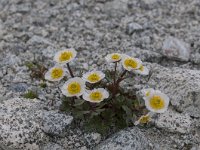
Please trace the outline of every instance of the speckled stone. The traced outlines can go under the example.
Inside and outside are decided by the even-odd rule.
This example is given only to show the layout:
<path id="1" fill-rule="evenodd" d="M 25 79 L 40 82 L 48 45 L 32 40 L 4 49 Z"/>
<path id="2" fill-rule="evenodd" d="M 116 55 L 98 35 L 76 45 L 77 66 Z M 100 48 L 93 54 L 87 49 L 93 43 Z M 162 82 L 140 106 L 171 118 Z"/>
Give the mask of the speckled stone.
<path id="1" fill-rule="evenodd" d="M 139 128 L 133 127 L 134 128 L 129 128 L 121 131 L 115 134 L 111 137 L 107 139 L 107 140 L 103 142 L 98 146 L 97 146 L 96 150 L 130 150 L 139 150 L 150 149 L 149 142 L 143 133 L 141 132 Z"/>
<path id="2" fill-rule="evenodd" d="M 189 133 L 192 129 L 192 120 L 188 114 L 182 114 L 175 111 L 171 109 L 167 109 L 169 110 L 164 113 L 159 115 L 157 119 L 155 120 L 155 124 L 156 126 L 165 130 L 169 132 L 174 132 L 185 133 Z"/>
<path id="3" fill-rule="evenodd" d="M 63 147 L 55 143 L 49 142 L 51 143 L 48 143 L 41 148 L 41 150 L 65 150 Z"/>
<path id="4" fill-rule="evenodd" d="M 28 85 L 24 83 L 14 83 L 10 85 L 9 89 L 13 92 L 26 92 L 28 88 Z"/>
<path id="5" fill-rule="evenodd" d="M 153 62 L 160 62 L 162 59 L 162 55 L 156 52 L 151 52 L 148 50 L 142 50 L 135 47 L 133 47 L 132 50 L 126 53 L 127 54 L 130 56 L 131 56 L 141 59 L 142 61 Z"/>
<path id="6" fill-rule="evenodd" d="M 44 111 L 42 117 L 42 125 L 41 127 L 44 132 L 48 134 L 53 135 L 62 136 L 64 132 L 63 132 L 66 128 L 71 123 L 73 119 L 73 117 L 68 115 L 59 113 L 55 111 Z"/>
<path id="7" fill-rule="evenodd" d="M 170 69 L 163 67 L 153 64 L 155 65 L 151 65 L 152 69 L 152 74 L 150 79 L 148 83 L 149 87 L 150 87 L 161 90 L 164 93 L 168 95 L 170 99 L 170 103 L 178 110 L 182 112 L 188 113 L 191 116 L 196 117 L 200 117 L 200 71 L 196 70 L 183 69 L 175 67 L 174 67 Z"/>
<path id="8" fill-rule="evenodd" d="M 162 50 L 163 54 L 164 55 L 168 57 L 169 58 L 171 58 L 183 61 L 188 61 L 190 57 L 191 50 L 190 49 L 189 44 L 186 43 L 176 38 L 172 37 L 167 37 L 169 38 L 166 38 L 163 44 Z"/>
<path id="9" fill-rule="evenodd" d="M 19 98 L 14 98 L 2 102 L 0 106 L 0 139 L 3 144 L 8 148 L 25 149 L 38 150 L 40 144 L 48 140 L 48 139 L 45 135 L 40 128 L 40 122 L 42 113 L 41 112 L 40 107 L 41 109 L 41 104 L 36 99 L 32 100 Z"/>
<path id="10" fill-rule="evenodd" d="M 87 133 L 84 135 L 84 139 L 85 138 L 88 145 L 95 145 L 100 143 L 101 139 L 101 135 L 98 133 Z"/>
<path id="11" fill-rule="evenodd" d="M 135 32 L 140 31 L 144 28 L 139 24 L 134 22 L 131 23 L 129 23 L 126 28 L 126 33 L 130 35 Z"/>

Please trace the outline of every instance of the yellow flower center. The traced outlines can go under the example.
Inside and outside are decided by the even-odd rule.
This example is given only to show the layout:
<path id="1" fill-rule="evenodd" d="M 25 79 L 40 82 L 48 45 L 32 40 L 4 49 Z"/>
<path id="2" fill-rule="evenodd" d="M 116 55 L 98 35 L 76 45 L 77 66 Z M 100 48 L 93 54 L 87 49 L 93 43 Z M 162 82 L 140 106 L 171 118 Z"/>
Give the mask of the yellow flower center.
<path id="1" fill-rule="evenodd" d="M 103 96 L 101 92 L 97 91 L 96 92 L 92 92 L 90 95 L 90 99 L 93 101 L 100 101 L 101 100 Z"/>
<path id="2" fill-rule="evenodd" d="M 96 82 L 100 80 L 100 76 L 96 73 L 93 73 L 89 75 L 87 79 L 91 82 Z"/>
<path id="3" fill-rule="evenodd" d="M 141 67 L 139 69 L 140 71 L 144 71 L 144 66 L 142 64 Z"/>
<path id="4" fill-rule="evenodd" d="M 116 54 L 113 54 L 111 58 L 116 61 L 117 60 L 121 59 L 120 58 L 120 55 Z"/>
<path id="5" fill-rule="evenodd" d="M 67 52 L 62 52 L 59 58 L 60 63 L 61 62 L 70 60 L 73 56 L 73 53 L 69 51 L 65 51 Z"/>
<path id="6" fill-rule="evenodd" d="M 130 67 L 134 69 L 137 68 L 138 64 L 138 63 L 135 59 L 129 58 L 125 60 L 124 63 L 126 67 Z"/>
<path id="7" fill-rule="evenodd" d="M 165 104 L 165 102 L 160 96 L 154 95 L 150 100 L 150 105 L 153 109 L 158 110 L 164 108 Z"/>
<path id="8" fill-rule="evenodd" d="M 51 76 L 53 79 L 57 79 L 63 76 L 63 69 L 61 68 L 53 68 L 51 72 Z"/>
<path id="9" fill-rule="evenodd" d="M 150 116 L 149 115 L 146 115 L 142 116 L 139 120 L 139 121 L 141 124 L 145 124 L 149 122 L 150 120 Z"/>
<path id="10" fill-rule="evenodd" d="M 69 93 L 69 94 L 74 95 L 80 93 L 81 89 L 81 85 L 77 82 L 73 82 L 69 84 L 67 89 Z"/>
<path id="11" fill-rule="evenodd" d="M 145 95 L 148 96 L 150 96 L 150 91 L 147 91 Z"/>

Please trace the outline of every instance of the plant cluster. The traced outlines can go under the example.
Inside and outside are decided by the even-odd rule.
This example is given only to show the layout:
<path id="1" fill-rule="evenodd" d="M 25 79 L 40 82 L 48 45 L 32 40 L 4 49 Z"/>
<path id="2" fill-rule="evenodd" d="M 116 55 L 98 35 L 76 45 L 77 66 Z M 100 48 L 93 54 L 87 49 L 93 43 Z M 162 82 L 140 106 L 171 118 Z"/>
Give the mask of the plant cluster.
<path id="1" fill-rule="evenodd" d="M 145 104 L 146 108 L 140 104 L 139 100 L 138 100 L 134 91 L 131 93 L 125 93 L 123 88 L 119 85 L 123 80 L 127 78 L 127 75 L 131 72 L 142 75 L 148 75 L 149 71 L 142 63 L 140 59 L 136 58 L 123 54 L 116 53 L 108 54 L 105 59 L 109 63 L 114 64 L 114 70 L 108 70 L 104 72 L 97 70 L 91 70 L 85 73 L 80 76 L 76 76 L 74 72 L 70 66 L 70 62 L 73 61 L 77 54 L 77 52 L 73 49 L 68 49 L 57 52 L 55 55 L 54 58 L 56 65 L 48 70 L 45 74 L 45 79 L 51 81 L 59 81 L 62 79 L 67 79 L 63 86 L 62 85 L 61 90 L 64 96 L 62 105 L 61 110 L 68 111 L 72 113 L 74 117 L 83 121 L 87 129 L 94 129 L 99 132 L 103 133 L 107 132 L 110 128 L 115 128 L 119 129 L 128 126 L 140 124 L 145 124 L 149 122 L 153 113 L 162 113 L 166 111 L 169 104 L 169 99 L 167 95 L 158 90 L 150 89 L 143 89 L 142 91 Z M 122 65 L 124 71 L 120 73 L 117 69 L 118 65 Z M 65 78 L 66 74 L 70 74 L 70 78 Z M 140 115 L 141 116 L 136 122 L 136 118 Z M 151 113 L 146 113 L 148 109 Z"/>

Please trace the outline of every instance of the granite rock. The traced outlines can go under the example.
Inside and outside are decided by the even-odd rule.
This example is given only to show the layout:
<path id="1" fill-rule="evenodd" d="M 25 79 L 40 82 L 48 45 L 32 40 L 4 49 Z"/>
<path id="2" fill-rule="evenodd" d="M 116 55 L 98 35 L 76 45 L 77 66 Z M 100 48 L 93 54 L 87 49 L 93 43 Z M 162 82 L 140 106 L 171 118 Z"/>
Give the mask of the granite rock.
<path id="1" fill-rule="evenodd" d="M 130 35 L 134 32 L 140 31 L 144 28 L 139 24 L 134 22 L 130 23 L 129 23 L 126 28 L 126 33 Z"/>
<path id="2" fill-rule="evenodd" d="M 42 117 L 42 125 L 41 127 L 44 132 L 51 135 L 58 136 L 62 136 L 64 132 L 64 131 L 68 125 L 70 125 L 73 119 L 73 117 L 68 115 L 59 113 L 55 111 L 44 111 Z"/>
<path id="3" fill-rule="evenodd" d="M 192 120 L 188 114 L 182 114 L 175 111 L 171 109 L 167 109 L 169 110 L 164 113 L 159 115 L 158 117 L 155 121 L 155 125 L 159 128 L 161 128 L 168 132 L 172 132 L 175 133 L 173 132 L 185 133 L 189 133 L 192 129 Z"/>
<path id="4" fill-rule="evenodd" d="M 105 141 L 100 144 L 96 149 L 99 150 L 112 150 L 110 149 L 117 150 L 123 150 L 121 149 L 131 150 L 135 149 L 139 150 L 150 149 L 150 143 L 143 133 L 141 132 L 140 132 L 139 128 L 133 127 L 134 128 L 129 128 L 121 131 L 113 135 L 113 136 L 109 138 Z"/>
<path id="5" fill-rule="evenodd" d="M 127 11 L 128 7 L 128 0 L 113 0 L 115 1 L 110 1 L 106 2 L 105 6 L 104 10 L 105 8 L 105 12 L 111 16 L 114 16 L 121 15 L 125 12 Z"/>
<path id="6" fill-rule="evenodd" d="M 157 65 L 153 64 L 155 65 L 151 65 L 151 71 L 152 73 L 149 81 L 148 82 L 149 87 L 155 88 L 160 90 L 168 95 L 170 99 L 170 102 L 175 109 L 181 112 L 183 112 L 187 113 L 191 116 L 196 117 L 200 117 L 200 71 L 197 70 L 183 69 L 176 67 L 171 68 L 171 69 L 167 68 Z"/>
<path id="7" fill-rule="evenodd" d="M 133 47 L 131 51 L 127 52 L 128 55 L 131 56 L 141 59 L 143 61 L 151 62 L 155 62 L 159 63 L 162 59 L 162 55 L 156 52 L 151 51 L 147 50 L 139 49 L 135 47 Z"/>
<path id="8" fill-rule="evenodd" d="M 1 103 L 0 108 L 0 139 L 3 144 L 9 148 L 23 149 L 27 149 L 38 150 L 40 144 L 48 140 L 48 139 L 42 131 L 40 127 L 41 118 L 42 114 L 41 109 L 41 105 L 37 99 L 32 100 L 19 98 L 14 98 L 12 99 L 6 100 Z"/>
<path id="9" fill-rule="evenodd" d="M 191 51 L 189 46 L 190 45 L 176 38 L 172 37 L 167 37 L 169 38 L 166 38 L 163 44 L 162 51 L 163 55 L 169 58 L 176 59 L 182 61 L 188 61 L 190 59 L 190 55 Z"/>
<path id="10" fill-rule="evenodd" d="M 43 150 L 63 150 L 65 149 L 61 146 L 55 143 L 50 142 L 46 144 L 40 149 Z"/>

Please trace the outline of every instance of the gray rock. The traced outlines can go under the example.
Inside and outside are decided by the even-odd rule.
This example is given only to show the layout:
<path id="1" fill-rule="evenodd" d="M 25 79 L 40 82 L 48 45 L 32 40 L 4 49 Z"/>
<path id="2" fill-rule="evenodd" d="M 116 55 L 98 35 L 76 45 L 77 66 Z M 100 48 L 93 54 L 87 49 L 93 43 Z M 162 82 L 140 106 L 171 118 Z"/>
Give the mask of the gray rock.
<path id="1" fill-rule="evenodd" d="M 41 116 L 42 114 L 40 108 L 41 108 L 41 104 L 36 99 L 32 100 L 19 98 L 14 98 L 2 102 L 0 106 L 0 137 L 1 141 L 6 147 L 10 148 L 23 149 L 27 149 L 38 150 L 40 144 L 48 140 L 48 139 L 45 135 L 40 128 Z"/>
<path id="2" fill-rule="evenodd" d="M 111 16 L 113 16 L 122 15 L 124 11 L 125 12 L 126 12 L 128 7 L 128 0 L 113 0 L 115 1 L 110 1 L 106 2 L 105 6 L 104 10 L 105 8 L 106 13 L 107 13 Z"/>
<path id="3" fill-rule="evenodd" d="M 0 65 L 1 66 L 10 65 L 11 66 L 15 66 L 22 63 L 21 58 L 20 58 L 17 56 L 11 53 L 8 53 L 3 59 L 1 64 Z"/>
<path id="4" fill-rule="evenodd" d="M 0 150 L 16 150 L 12 148 L 9 148 L 0 142 Z"/>
<path id="5" fill-rule="evenodd" d="M 200 145 L 196 145 L 192 147 L 191 150 L 199 150 L 200 149 Z"/>
<path id="6" fill-rule="evenodd" d="M 96 149 L 99 150 L 134 150 L 135 149 L 139 150 L 150 149 L 149 142 L 146 138 L 144 134 L 141 132 L 139 128 L 133 127 L 134 128 L 129 128 L 121 131 L 117 133 L 113 136 L 109 138 L 98 146 L 97 147 Z"/>
<path id="7" fill-rule="evenodd" d="M 147 9 L 152 9 L 157 7 L 160 1 L 161 0 L 140 0 L 140 2 L 141 8 L 145 9 L 149 10 Z"/>
<path id="8" fill-rule="evenodd" d="M 155 65 L 151 65 L 152 69 L 151 69 L 152 74 L 150 79 L 148 83 L 149 87 L 155 88 L 160 90 L 168 95 L 170 99 L 170 103 L 179 111 L 187 113 L 191 116 L 196 117 L 200 117 L 200 71 L 196 70 L 183 69 L 175 67 L 174 67 L 170 69 L 163 67 L 153 64 Z"/>
<path id="9" fill-rule="evenodd" d="M 126 33 L 130 35 L 135 32 L 137 31 L 141 31 L 143 28 L 140 24 L 133 22 L 131 23 L 129 23 L 126 28 Z"/>
<path id="10" fill-rule="evenodd" d="M 93 146 L 100 143 L 101 139 L 101 135 L 98 133 L 88 133 L 84 135 L 84 139 L 85 138 L 88 145 Z"/>
<path id="11" fill-rule="evenodd" d="M 191 61 L 195 63 L 196 64 L 200 64 L 200 54 L 198 53 L 194 53 L 196 54 L 191 55 Z"/>
<path id="12" fill-rule="evenodd" d="M 31 5 L 28 3 L 24 3 L 21 5 L 17 5 L 15 4 L 10 7 L 10 11 L 12 12 L 25 13 L 29 12 L 31 8 Z"/>
<path id="13" fill-rule="evenodd" d="M 55 143 L 49 142 L 51 143 L 48 143 L 41 148 L 41 150 L 63 150 L 65 149 L 61 146 Z"/>
<path id="14" fill-rule="evenodd" d="M 169 58 L 176 59 L 182 61 L 187 61 L 189 60 L 191 51 L 190 50 L 189 44 L 186 43 L 176 38 L 172 37 L 169 37 L 164 41 L 162 49 L 163 55 Z"/>
<path id="15" fill-rule="evenodd" d="M 131 51 L 127 52 L 128 55 L 131 56 L 141 59 L 142 61 L 155 62 L 160 62 L 162 59 L 162 55 L 156 52 L 151 51 L 147 50 L 143 50 L 133 47 Z"/>
<path id="16" fill-rule="evenodd" d="M 10 85 L 9 89 L 14 92 L 26 92 L 28 88 L 28 85 L 24 83 L 14 83 Z"/>
<path id="17" fill-rule="evenodd" d="M 52 42 L 51 42 L 48 40 L 40 36 L 38 36 L 34 35 L 31 39 L 26 42 L 31 45 L 38 44 L 42 44 L 51 45 L 52 46 L 53 45 Z"/>
<path id="18" fill-rule="evenodd" d="M 62 136 L 64 132 L 63 132 L 70 123 L 72 122 L 73 118 L 72 116 L 69 116 L 65 114 L 61 114 L 57 112 L 53 111 L 45 111 L 43 112 L 42 121 L 42 125 L 41 127 L 44 132 L 48 134 L 53 135 Z"/>
<path id="19" fill-rule="evenodd" d="M 192 121 L 189 115 L 187 114 L 178 113 L 178 112 L 171 110 L 173 109 L 167 109 L 169 110 L 164 113 L 159 115 L 159 117 L 155 120 L 155 124 L 156 126 L 165 130 L 169 132 L 169 131 L 171 132 L 188 133 L 191 131 L 192 127 Z"/>

